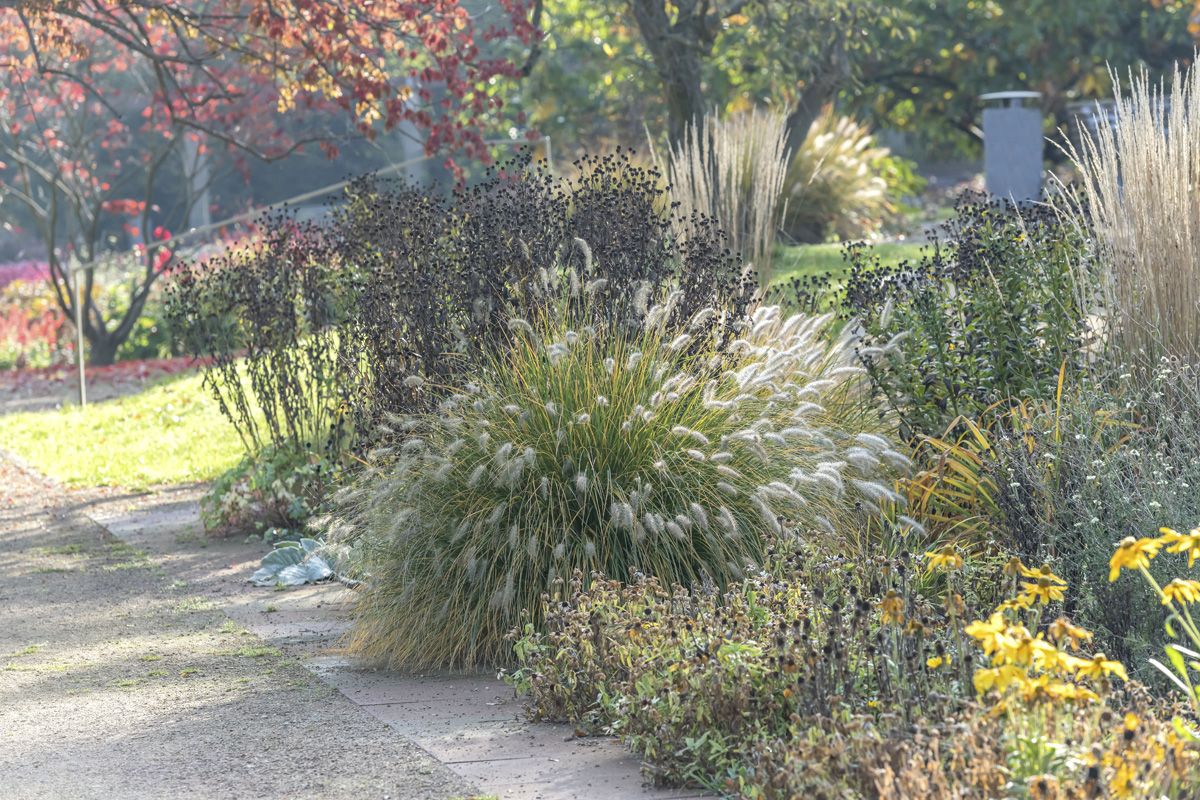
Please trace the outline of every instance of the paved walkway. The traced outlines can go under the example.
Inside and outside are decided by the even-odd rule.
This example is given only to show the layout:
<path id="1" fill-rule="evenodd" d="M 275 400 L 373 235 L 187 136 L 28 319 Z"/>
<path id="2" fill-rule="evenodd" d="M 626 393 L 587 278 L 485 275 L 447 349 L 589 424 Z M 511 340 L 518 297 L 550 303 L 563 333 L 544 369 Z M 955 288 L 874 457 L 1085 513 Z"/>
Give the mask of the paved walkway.
<path id="1" fill-rule="evenodd" d="M 445 798 L 473 793 L 470 782 L 324 684 L 287 653 L 264 642 L 225 615 L 219 603 L 202 594 L 154 556 L 113 537 L 51 486 L 0 459 L 0 797 L 32 800 L 155 798 Z"/>
<path id="2" fill-rule="evenodd" d="M 410 675 L 362 669 L 337 651 L 337 639 L 345 629 L 351 592 L 336 583 L 281 591 L 251 587 L 246 581 L 264 552 L 264 545 L 205 539 L 199 526 L 196 489 L 181 489 L 155 495 L 91 497 L 75 511 L 101 524 L 123 548 L 142 553 L 168 591 L 180 593 L 213 619 L 225 619 L 227 626 L 250 634 L 235 640 L 279 655 L 271 656 L 324 692 L 324 720 L 333 715 L 361 725 L 387 723 L 398 754 L 375 752 L 375 768 L 365 785 L 398 787 L 381 793 L 342 792 L 342 786 L 323 784 L 322 796 L 417 798 L 480 795 L 508 800 L 632 800 L 640 798 L 668 800 L 702 796 L 697 791 L 644 788 L 636 760 L 613 739 L 574 739 L 568 726 L 532 724 L 521 719 L 521 705 L 509 688 L 489 675 Z M 314 729 L 315 721 L 286 739 L 299 745 L 315 765 L 335 765 L 340 775 L 348 769 L 329 743 L 343 734 L 336 729 Z M 260 793 L 242 795 L 203 791 L 193 796 L 304 797 L 266 783 Z M 55 641 L 62 631 L 27 632 L 21 639 Z M 307 706 L 289 708 L 288 719 L 293 725 L 310 713 Z M 39 534 L 23 536 L 24 547 L 45 547 Z M 247 743 L 236 723 L 228 728 L 234 742 Z M 373 784 L 368 781 L 385 770 L 392 780 Z M 210 700 L 199 696 L 192 705 L 202 708 Z M 75 600 L 63 601 L 64 608 L 74 608 Z M 4 773 L 4 755 L 0 752 L 0 774 Z M 411 779 L 405 765 L 420 778 Z M 125 594 L 145 592 L 135 587 Z"/>

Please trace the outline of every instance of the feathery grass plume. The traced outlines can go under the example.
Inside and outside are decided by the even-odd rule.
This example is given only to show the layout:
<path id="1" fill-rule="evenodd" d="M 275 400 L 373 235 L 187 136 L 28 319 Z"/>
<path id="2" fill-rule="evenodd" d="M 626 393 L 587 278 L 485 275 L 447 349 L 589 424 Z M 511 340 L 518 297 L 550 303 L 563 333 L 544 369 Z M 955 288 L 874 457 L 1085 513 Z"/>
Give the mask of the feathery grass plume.
<path id="1" fill-rule="evenodd" d="M 702 123 L 689 126 L 685 138 L 668 150 L 666 162 L 658 167 L 669 177 L 671 195 L 684 212 L 697 212 L 717 219 L 729 235 L 731 250 L 755 273 L 759 285 L 766 287 L 770 277 L 776 234 L 781 214 L 781 195 L 789 161 L 786 145 L 786 117 L 778 112 L 756 109 L 721 121 L 716 114 L 706 115 Z"/>
<path id="2" fill-rule="evenodd" d="M 1193 66 L 1182 72 L 1177 68 L 1166 85 L 1152 83 L 1147 73 L 1130 74 L 1130 93 L 1123 93 L 1117 73 L 1110 72 L 1116 97 L 1113 115 L 1102 114 L 1096 131 L 1084 133 L 1079 147 L 1069 144 L 1063 147 L 1081 175 L 1079 194 L 1061 190 L 1054 199 L 1055 205 L 1089 233 L 1099 252 L 1101 268 L 1093 274 L 1083 273 L 1084 298 L 1095 310 L 1126 360 L 1145 352 L 1152 362 L 1162 355 L 1182 358 L 1194 365 L 1200 358 L 1200 178 L 1200 71 Z"/>
<path id="3" fill-rule="evenodd" d="M 784 531 L 821 536 L 831 520 L 846 524 L 866 498 L 855 487 L 877 494 L 877 470 L 857 470 L 844 451 L 887 446 L 877 412 L 859 402 L 867 392 L 848 341 L 824 339 L 826 319 L 788 319 L 776 308 L 760 308 L 744 328 L 736 356 L 720 350 L 721 333 L 705 332 L 697 347 L 673 349 L 674 330 L 666 323 L 639 330 L 600 326 L 554 356 L 550 354 L 568 330 L 585 331 L 577 297 L 530 321 L 536 335 L 518 336 L 484 365 L 473 402 L 453 410 L 462 421 L 448 426 L 446 412 L 428 412 L 408 435 L 425 443 L 374 467 L 370 480 L 387 486 L 342 507 L 367 580 L 360 593 L 350 645 L 355 653 L 394 667 L 462 666 L 503 662 L 511 655 L 505 636 L 528 609 L 538 625 L 541 595 L 574 572 L 626 575 L 632 570 L 691 586 L 725 586 L 763 559 L 768 545 Z M 794 477 L 830 472 L 838 479 L 822 482 Z M 394 521 L 403 513 L 410 524 L 395 532 Z M 588 424 L 562 424 L 587 414 Z M 513 415 L 513 404 L 530 413 Z M 807 435 L 780 435 L 786 429 Z"/>
<path id="4" fill-rule="evenodd" d="M 788 166 L 782 192 L 785 205 L 781 228 L 793 239 L 804 242 L 822 242 L 834 236 L 839 240 L 860 240 L 875 235 L 887 220 L 899 216 L 902 206 L 900 199 L 907 194 L 918 194 L 923 181 L 912 172 L 912 164 L 892 155 L 888 149 L 879 145 L 868 127 L 850 117 L 839 115 L 830 107 L 815 120 Z"/>

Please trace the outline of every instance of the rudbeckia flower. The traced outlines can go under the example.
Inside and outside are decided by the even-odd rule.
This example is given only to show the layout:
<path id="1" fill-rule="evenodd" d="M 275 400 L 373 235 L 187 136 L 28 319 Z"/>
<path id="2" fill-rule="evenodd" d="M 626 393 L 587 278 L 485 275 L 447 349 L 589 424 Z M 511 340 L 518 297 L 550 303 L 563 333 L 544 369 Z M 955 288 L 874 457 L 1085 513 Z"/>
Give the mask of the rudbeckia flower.
<path id="1" fill-rule="evenodd" d="M 1162 587 L 1162 605 L 1169 605 L 1173 602 L 1188 604 L 1200 602 L 1200 581 L 1176 578 Z"/>
<path id="2" fill-rule="evenodd" d="M 1160 528 L 1161 535 L 1157 541 L 1165 545 L 1168 552 L 1177 553 L 1188 553 L 1188 567 L 1191 568 L 1200 555 L 1200 528 L 1193 529 L 1187 534 L 1181 534 L 1171 528 Z"/>
<path id="3" fill-rule="evenodd" d="M 1123 680 L 1128 680 L 1126 670 L 1120 662 L 1107 659 L 1103 653 L 1098 653 L 1080 667 L 1078 674 L 1085 677 L 1096 678 L 1105 678 L 1109 675 L 1116 675 Z"/>
<path id="4" fill-rule="evenodd" d="M 1110 570 L 1109 579 L 1111 583 L 1116 581 L 1122 568 L 1135 569 L 1148 568 L 1150 560 L 1154 558 L 1162 546 L 1162 541 L 1146 538 L 1136 539 L 1132 537 L 1126 537 L 1119 545 L 1110 561 Z"/>

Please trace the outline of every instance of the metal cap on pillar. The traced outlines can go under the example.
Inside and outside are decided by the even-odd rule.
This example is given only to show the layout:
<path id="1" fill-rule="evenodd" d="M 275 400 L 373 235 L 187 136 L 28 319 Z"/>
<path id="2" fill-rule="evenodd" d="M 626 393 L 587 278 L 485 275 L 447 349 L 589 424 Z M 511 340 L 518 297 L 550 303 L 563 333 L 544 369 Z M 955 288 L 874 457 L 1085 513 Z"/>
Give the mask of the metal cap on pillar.
<path id="1" fill-rule="evenodd" d="M 988 193 L 1017 202 L 1036 201 L 1041 194 L 1044 144 L 1041 108 L 1024 105 L 1028 101 L 1039 101 L 1042 96 L 1038 91 L 1007 91 L 982 94 L 979 99 L 990 104 L 983 112 L 984 150 L 986 184 Z"/>

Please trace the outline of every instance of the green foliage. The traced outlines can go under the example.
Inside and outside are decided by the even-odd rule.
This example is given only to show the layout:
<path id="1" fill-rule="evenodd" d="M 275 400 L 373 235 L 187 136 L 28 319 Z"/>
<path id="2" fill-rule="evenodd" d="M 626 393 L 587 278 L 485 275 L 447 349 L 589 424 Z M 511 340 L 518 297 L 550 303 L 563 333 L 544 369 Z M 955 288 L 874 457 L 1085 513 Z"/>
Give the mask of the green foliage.
<path id="1" fill-rule="evenodd" d="M 171 357 L 181 352 L 181 345 L 165 311 L 162 291 L 156 286 L 151 292 L 127 339 L 123 341 L 117 350 L 116 361 L 151 359 Z M 113 292 L 110 297 L 112 303 L 123 302 L 127 300 L 123 293 Z M 118 309 L 103 313 L 123 316 L 127 309 Z"/>
<path id="2" fill-rule="evenodd" d="M 846 247 L 836 244 L 810 244 L 779 248 L 774 261 L 777 274 L 765 293 L 766 302 L 776 303 L 792 312 L 827 313 L 837 308 L 839 303 L 837 292 L 844 286 L 851 267 Z M 876 243 L 871 245 L 871 253 L 881 266 L 894 267 L 902 262 L 919 259 L 925 246 L 915 243 Z"/>
<path id="3" fill-rule="evenodd" d="M 849 248 L 850 275 L 837 291 L 843 316 L 855 319 L 862 335 L 859 353 L 880 400 L 899 417 L 901 437 L 908 439 L 923 434 L 940 435 L 956 417 L 976 418 L 993 404 L 1029 398 L 1052 400 L 1062 366 L 1083 363 L 1083 346 L 1089 342 L 1088 320 L 1076 279 L 1088 267 L 1084 245 L 1076 230 L 1040 208 L 1018 211 L 1001 204 L 972 200 L 960 202 L 955 218 L 947 223 L 936 244 L 917 262 L 885 268 L 866 246 Z"/>
<path id="4" fill-rule="evenodd" d="M 832 99 L 840 109 L 877 125 L 910 133 L 914 147 L 932 156 L 977 154 L 981 93 L 1011 89 L 1042 90 L 1049 134 L 1073 121 L 1072 102 L 1111 95 L 1105 69 L 1146 66 L 1155 74 L 1192 57 L 1193 42 L 1187 27 L 1192 4 L 1186 0 L 1066 0 L 950 0 L 946 2 L 901 3 L 894 0 L 797 2 L 758 0 L 734 7 L 712 4 L 700 72 L 707 108 L 730 114 L 761 104 L 790 112 L 808 96 L 817 99 L 811 115 Z M 525 112 L 534 127 L 553 136 L 555 150 L 563 152 L 601 142 L 640 142 L 645 126 L 656 132 L 667 129 L 662 88 L 652 57 L 630 15 L 628 0 L 559 0 L 546 4 L 542 25 L 547 32 L 545 50 L 529 76 L 509 98 L 510 113 Z"/>
<path id="5" fill-rule="evenodd" d="M 237 533 L 259 534 L 265 539 L 293 538 L 302 534 L 308 523 L 321 509 L 340 472 L 339 468 L 318 454 L 267 448 L 254 455 L 244 457 L 241 462 L 219 476 L 201 500 L 201 515 L 205 528 L 210 534 L 222 536 Z"/>
<path id="6" fill-rule="evenodd" d="M 503 638 L 525 608 L 537 612 L 541 594 L 576 569 L 624 576 L 633 569 L 687 585 L 726 585 L 761 560 L 785 517 L 808 536 L 831 534 L 860 507 L 895 499 L 892 490 L 872 478 L 904 460 L 880 435 L 878 419 L 861 405 L 861 374 L 848 364 L 845 343 L 821 341 L 824 318 L 784 318 L 772 307 L 733 327 L 740 337 L 720 350 L 722 316 L 704 309 L 673 339 L 663 329 L 677 294 L 664 304 L 648 311 L 644 327 L 609 328 L 565 309 L 528 321 L 514 320 L 512 345 L 494 355 L 476 381 L 448 399 L 437 412 L 398 419 L 396 448 L 373 464 L 344 503 L 347 512 L 340 526 L 360 553 L 369 579 L 360 596 L 352 647 L 373 660 L 411 667 L 505 661 L 510 651 Z"/>
<path id="7" fill-rule="evenodd" d="M 84 410 L 72 405 L 56 410 L 15 413 L 0 416 L 0 443 L 50 477 L 72 486 L 119 486 L 135 490 L 155 485 L 211 480 L 238 463 L 244 454 L 238 436 L 224 418 L 216 402 L 203 390 L 201 376 L 193 374 L 164 380 L 128 397 L 89 404 Z"/>
<path id="8" fill-rule="evenodd" d="M 936 2 L 892 4 L 897 13 L 889 18 L 893 22 L 867 34 L 879 42 L 878 57 L 862 67 L 858 87 L 870 87 L 853 98 L 854 107 L 880 125 L 910 132 L 927 153 L 936 157 L 951 152 L 978 151 L 978 139 L 972 129 L 979 124 L 982 93 L 1015 89 L 1033 89 L 1043 93 L 1042 107 L 1047 117 L 1046 134 L 1069 127 L 1076 113 L 1069 105 L 1075 101 L 1112 96 L 1106 73 L 1110 65 L 1120 70 L 1145 64 L 1155 74 L 1168 69 L 1178 60 L 1191 61 L 1193 46 L 1188 30 L 1190 3 L 1183 0 L 965 0 L 940 0 Z M 1047 148 L 1047 157 L 1055 157 L 1054 148 Z"/>

